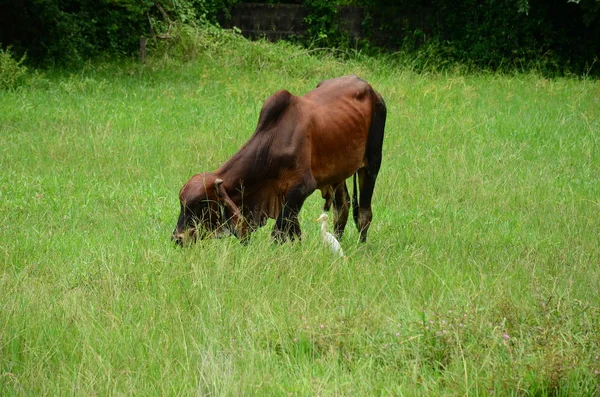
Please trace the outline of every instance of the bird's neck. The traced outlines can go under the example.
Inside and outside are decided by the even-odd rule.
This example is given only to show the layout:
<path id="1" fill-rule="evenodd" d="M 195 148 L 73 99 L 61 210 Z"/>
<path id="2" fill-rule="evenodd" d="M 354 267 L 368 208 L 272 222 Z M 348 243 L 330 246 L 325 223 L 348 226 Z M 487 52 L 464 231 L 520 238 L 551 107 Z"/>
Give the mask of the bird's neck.
<path id="1" fill-rule="evenodd" d="M 325 222 L 324 221 L 321 225 L 321 232 L 322 236 L 326 236 L 327 230 L 326 231 L 327 226 Z"/>

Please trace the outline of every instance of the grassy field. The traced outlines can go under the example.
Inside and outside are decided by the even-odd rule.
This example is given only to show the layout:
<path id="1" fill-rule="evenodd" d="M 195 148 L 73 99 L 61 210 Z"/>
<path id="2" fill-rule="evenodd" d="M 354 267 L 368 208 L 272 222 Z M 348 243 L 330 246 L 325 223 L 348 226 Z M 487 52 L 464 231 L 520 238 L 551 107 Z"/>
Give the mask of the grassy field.
<path id="1" fill-rule="evenodd" d="M 73 73 L 49 74 L 35 85 L 0 95 L 0 395 L 423 395 L 600 395 L 600 82 L 573 78 L 546 80 L 534 74 L 417 73 L 372 59 L 342 61 L 281 45 L 218 42 L 198 49 L 189 62 L 156 59 L 146 66 L 97 64 Z M 232 238 L 201 242 L 184 250 L 174 247 L 169 239 L 178 215 L 178 190 L 193 173 L 215 169 L 239 148 L 253 132 L 263 100 L 281 87 L 302 95 L 322 79 L 352 73 L 369 80 L 388 102 L 388 114 L 383 163 L 374 198 L 374 219 L 367 244 L 357 244 L 358 232 L 349 222 L 342 244 L 349 260 L 336 259 L 320 245 L 317 218 L 323 201 L 317 193 L 309 198 L 300 216 L 303 242 L 278 246 L 270 242 L 271 221 L 244 247 Z"/>

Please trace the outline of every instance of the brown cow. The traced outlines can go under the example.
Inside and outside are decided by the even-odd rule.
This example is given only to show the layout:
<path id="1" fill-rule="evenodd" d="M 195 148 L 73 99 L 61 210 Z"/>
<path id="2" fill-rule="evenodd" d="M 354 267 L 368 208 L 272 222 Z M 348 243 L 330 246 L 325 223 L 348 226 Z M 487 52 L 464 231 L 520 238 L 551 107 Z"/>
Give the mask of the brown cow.
<path id="1" fill-rule="evenodd" d="M 360 234 L 360 240 L 364 243 L 372 219 L 371 200 L 382 157 L 382 148 L 386 116 L 386 106 L 381 96 L 365 81 L 354 75 L 322 81 L 315 89 L 299 97 L 285 90 L 278 91 L 267 99 L 260 113 L 257 128 L 247 143 L 216 171 L 196 174 L 182 188 L 180 194 L 180 215 L 172 238 L 180 245 L 189 237 L 202 238 L 228 231 L 244 241 L 252 231 L 265 224 L 268 218 L 276 219 L 272 235 L 278 242 L 301 237 L 301 232 L 298 221 L 298 214 L 306 198 L 317 189 L 321 190 L 326 210 L 333 204 L 335 233 L 341 238 L 348 218 L 350 199 L 345 180 L 354 175 L 353 217 Z M 357 199 L 356 175 L 358 175 L 360 193 Z"/>

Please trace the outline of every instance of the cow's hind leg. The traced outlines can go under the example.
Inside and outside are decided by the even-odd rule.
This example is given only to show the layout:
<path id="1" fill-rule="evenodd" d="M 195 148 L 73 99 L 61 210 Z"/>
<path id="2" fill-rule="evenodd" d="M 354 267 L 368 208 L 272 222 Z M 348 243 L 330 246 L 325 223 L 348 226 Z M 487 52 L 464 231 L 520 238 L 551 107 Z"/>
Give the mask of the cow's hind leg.
<path id="1" fill-rule="evenodd" d="M 338 239 L 342 238 L 346 224 L 348 219 L 350 202 L 350 198 L 345 180 L 335 188 L 335 191 L 333 203 L 334 209 L 333 213 L 334 215 L 333 219 L 334 223 L 334 231 Z"/>
<path id="2" fill-rule="evenodd" d="M 368 230 L 372 220 L 372 214 L 371 203 L 376 177 L 376 175 L 370 174 L 367 168 L 362 168 L 358 170 L 359 188 L 359 199 L 358 218 L 355 214 L 355 221 L 357 221 L 357 227 L 360 233 L 360 242 L 365 242 L 366 240 Z"/>
<path id="3" fill-rule="evenodd" d="M 296 185 L 286 194 L 282 210 L 276 221 L 272 234 L 272 238 L 276 241 L 281 243 L 287 241 L 288 239 L 292 241 L 296 238 L 301 239 L 301 231 L 298 219 L 298 214 L 305 200 L 316 188 L 316 183 L 313 178 L 310 182 Z"/>
<path id="4" fill-rule="evenodd" d="M 374 109 L 368 136 L 365 157 L 366 166 L 358 170 L 359 190 L 358 217 L 356 213 L 353 214 L 360 233 L 360 241 L 365 243 L 372 218 L 371 202 L 376 181 L 381 164 L 383 140 L 386 118 L 386 106 L 381 96 L 377 94 L 378 98 L 374 105 Z"/>

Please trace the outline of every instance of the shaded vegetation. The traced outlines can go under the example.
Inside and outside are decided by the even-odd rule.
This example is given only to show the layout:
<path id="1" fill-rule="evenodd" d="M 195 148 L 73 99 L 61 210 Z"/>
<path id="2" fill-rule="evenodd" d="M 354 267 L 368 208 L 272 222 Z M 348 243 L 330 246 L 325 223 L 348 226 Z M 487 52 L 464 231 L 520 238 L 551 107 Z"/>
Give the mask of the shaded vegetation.
<path id="1" fill-rule="evenodd" d="M 358 0 L 333 2 L 322 0 L 305 0 L 309 13 L 306 18 L 307 36 L 301 43 L 308 46 L 360 51 L 369 54 L 399 54 L 425 59 L 424 63 L 450 68 L 460 64 L 475 69 L 500 70 L 537 70 L 549 75 L 562 75 L 571 73 L 597 75 L 600 70 L 597 64 L 600 47 L 600 0 L 554 0 L 547 2 L 520 0 L 503 0 L 483 2 L 472 0 L 409 0 L 399 3 L 387 0 Z M 102 57 L 130 57 L 138 54 L 140 36 L 149 37 L 151 47 L 158 47 L 162 41 L 178 41 L 187 29 L 199 29 L 225 19 L 237 0 L 193 0 L 171 1 L 104 0 L 100 1 L 82 0 L 33 0 L 22 2 L 2 0 L 0 4 L 0 46 L 11 46 L 18 58 L 26 53 L 29 64 L 40 66 L 63 65 L 79 66 L 87 60 Z M 361 37 L 358 41 L 350 39 L 337 18 L 338 4 L 364 7 Z"/>

